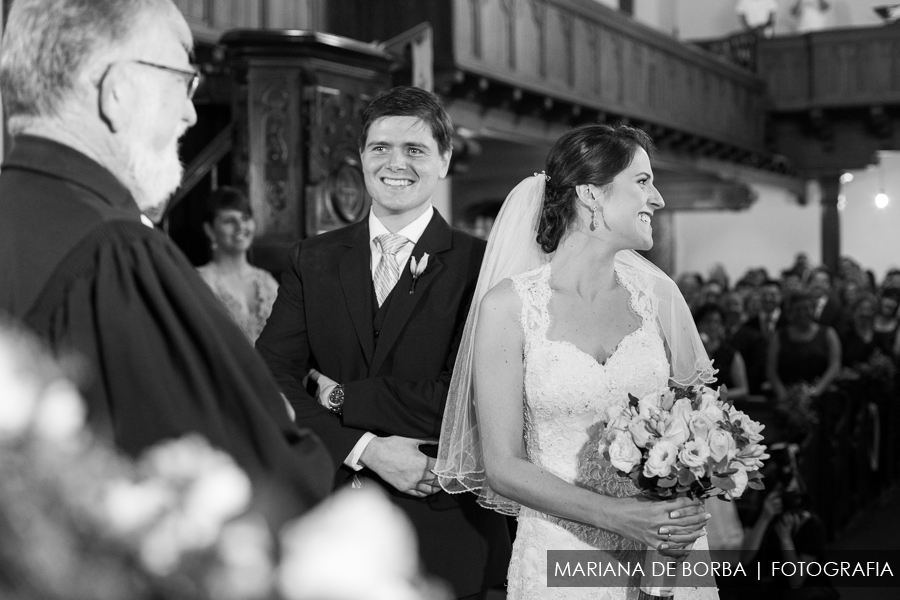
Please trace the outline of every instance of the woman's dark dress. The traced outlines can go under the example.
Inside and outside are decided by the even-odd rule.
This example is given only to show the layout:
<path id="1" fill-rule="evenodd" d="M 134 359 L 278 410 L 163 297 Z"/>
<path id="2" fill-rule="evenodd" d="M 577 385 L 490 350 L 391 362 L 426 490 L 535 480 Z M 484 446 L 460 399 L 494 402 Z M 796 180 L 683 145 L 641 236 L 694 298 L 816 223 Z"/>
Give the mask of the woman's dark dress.
<path id="1" fill-rule="evenodd" d="M 798 383 L 812 383 L 821 377 L 829 367 L 829 350 L 827 338 L 827 328 L 822 325 L 811 340 L 804 342 L 797 342 L 790 339 L 787 328 L 776 332 L 779 337 L 779 353 L 777 361 L 778 374 L 783 384 L 788 387 Z"/>

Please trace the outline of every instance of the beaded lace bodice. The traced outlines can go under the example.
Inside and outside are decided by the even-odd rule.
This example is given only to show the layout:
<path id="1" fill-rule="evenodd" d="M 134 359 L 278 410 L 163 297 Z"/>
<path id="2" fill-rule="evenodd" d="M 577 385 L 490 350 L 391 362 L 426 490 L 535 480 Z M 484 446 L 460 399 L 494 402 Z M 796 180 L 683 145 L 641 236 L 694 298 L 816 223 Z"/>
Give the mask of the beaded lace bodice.
<path id="1" fill-rule="evenodd" d="M 547 333 L 552 321 L 548 308 L 552 293 L 549 283 L 551 268 L 549 264 L 511 278 L 522 304 L 521 323 L 524 333 L 524 411 L 526 452 L 530 461 L 568 482 L 609 496 L 624 497 L 639 493 L 630 479 L 618 476 L 614 468 L 600 456 L 597 447 L 602 423 L 613 405 L 627 402 L 628 392 L 639 397 L 669 383 L 669 364 L 657 322 L 657 300 L 645 275 L 627 266 L 616 264 L 616 279 L 630 293 L 630 308 L 642 319 L 639 328 L 625 337 L 603 364 L 570 342 L 547 339 Z M 547 550 L 601 550 L 620 560 L 639 560 L 645 548 L 642 544 L 609 531 L 522 507 L 508 576 L 510 600 L 543 599 L 636 600 L 640 595 L 640 578 L 632 578 L 627 587 L 546 588 Z M 676 588 L 676 600 L 689 599 L 718 600 L 716 588 Z M 700 538 L 694 548 L 706 548 L 705 538 Z"/>
<path id="2" fill-rule="evenodd" d="M 593 489 L 604 494 L 622 497 L 638 493 L 630 479 L 619 477 L 611 466 L 604 464 L 596 449 L 601 421 L 605 420 L 609 407 L 627 401 L 628 393 L 640 396 L 667 384 L 669 369 L 664 347 L 656 322 L 654 299 L 648 292 L 652 285 L 641 274 L 626 267 L 617 266 L 616 275 L 619 282 L 629 293 L 631 309 L 642 319 L 639 328 L 624 337 L 603 365 L 571 343 L 546 338 L 552 320 L 548 308 L 552 291 L 548 284 L 552 266 L 548 264 L 513 278 L 513 284 L 522 303 L 521 324 L 525 334 L 524 356 L 525 376 L 525 429 L 526 449 L 529 460 L 570 483 Z M 597 547 L 612 548 L 638 547 L 635 543 L 607 532 L 548 516 Z"/>

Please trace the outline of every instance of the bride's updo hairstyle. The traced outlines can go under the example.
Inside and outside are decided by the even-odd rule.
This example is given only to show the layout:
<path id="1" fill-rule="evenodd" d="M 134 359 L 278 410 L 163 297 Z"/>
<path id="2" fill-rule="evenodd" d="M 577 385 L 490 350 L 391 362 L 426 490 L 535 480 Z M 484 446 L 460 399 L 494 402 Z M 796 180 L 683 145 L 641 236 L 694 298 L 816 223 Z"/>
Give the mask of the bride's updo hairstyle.
<path id="1" fill-rule="evenodd" d="M 651 157 L 655 149 L 651 139 L 643 130 L 624 125 L 587 124 L 571 129 L 558 139 L 547 156 L 545 172 L 548 177 L 537 235 L 537 242 L 545 253 L 553 253 L 577 216 L 577 195 L 574 187 L 583 184 L 592 184 L 599 187 L 604 187 L 610 184 L 616 176 L 630 165 L 638 148 L 643 148 Z"/>

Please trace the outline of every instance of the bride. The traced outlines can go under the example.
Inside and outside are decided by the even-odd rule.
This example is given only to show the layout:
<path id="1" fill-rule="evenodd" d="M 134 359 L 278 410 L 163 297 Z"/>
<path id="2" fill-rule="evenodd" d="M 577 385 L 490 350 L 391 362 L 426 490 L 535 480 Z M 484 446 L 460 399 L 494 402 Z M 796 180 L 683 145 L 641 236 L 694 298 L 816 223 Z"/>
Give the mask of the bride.
<path id="1" fill-rule="evenodd" d="M 702 503 L 695 500 L 652 501 L 643 497 L 628 478 L 619 477 L 597 450 L 600 428 L 610 407 L 627 402 L 628 392 L 639 397 L 671 382 L 683 386 L 711 380 L 712 369 L 685 303 L 671 279 L 633 252 L 652 247 L 652 216 L 665 205 L 654 184 L 650 160 L 653 144 L 645 133 L 632 127 L 594 124 L 571 129 L 556 142 L 547 157 L 546 172 L 526 179 L 510 193 L 494 225 L 461 344 L 448 398 L 435 473 L 447 492 L 477 492 L 481 505 L 518 517 L 518 529 L 508 574 L 509 598 L 639 598 L 639 580 L 599 588 L 547 587 L 547 550 L 598 550 L 614 561 L 651 547 L 676 558 L 692 546 L 705 549 L 704 525 L 709 517 Z M 717 598 L 715 588 L 676 589 L 676 596 Z"/>

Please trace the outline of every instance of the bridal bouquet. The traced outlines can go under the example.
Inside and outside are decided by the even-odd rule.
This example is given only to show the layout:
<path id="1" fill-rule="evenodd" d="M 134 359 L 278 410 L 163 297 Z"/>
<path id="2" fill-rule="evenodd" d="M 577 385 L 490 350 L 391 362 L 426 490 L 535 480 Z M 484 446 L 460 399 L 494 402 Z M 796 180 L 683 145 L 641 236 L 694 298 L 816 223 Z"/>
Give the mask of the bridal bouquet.
<path id="1" fill-rule="evenodd" d="M 607 423 L 600 440 L 599 451 L 622 475 L 631 478 L 635 485 L 651 498 L 664 499 L 686 496 L 701 499 L 717 496 L 730 501 L 741 496 L 746 488 L 763 489 L 759 470 L 768 455 L 761 443 L 763 426 L 736 408 L 714 390 L 705 386 L 694 386 L 686 388 L 667 387 L 638 398 L 630 394 L 627 405 L 611 409 Z"/>

